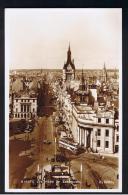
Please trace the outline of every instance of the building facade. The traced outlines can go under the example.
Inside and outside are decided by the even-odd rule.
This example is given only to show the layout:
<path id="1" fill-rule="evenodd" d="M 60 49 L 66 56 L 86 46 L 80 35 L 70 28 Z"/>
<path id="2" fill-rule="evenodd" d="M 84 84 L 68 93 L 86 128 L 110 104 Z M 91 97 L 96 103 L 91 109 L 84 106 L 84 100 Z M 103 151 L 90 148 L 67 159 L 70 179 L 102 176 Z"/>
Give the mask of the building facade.
<path id="1" fill-rule="evenodd" d="M 82 69 L 81 79 L 80 77 L 79 81 L 79 85 L 77 90 L 73 89 L 72 87 L 66 88 L 65 83 L 69 84 L 71 87 L 72 79 L 75 83 L 75 67 L 71 58 L 71 52 L 70 45 L 67 54 L 67 61 L 64 65 L 63 70 L 63 88 L 59 88 L 59 85 L 56 90 L 58 98 L 63 111 L 63 117 L 67 127 L 71 132 L 73 138 L 75 142 L 76 142 L 82 147 L 89 152 L 89 151 L 101 153 L 110 153 L 112 154 L 119 151 L 119 124 L 118 117 L 115 117 L 115 108 L 118 109 L 118 94 L 115 89 L 111 90 L 111 84 L 113 88 L 113 84 L 108 77 L 108 73 L 105 64 L 103 70 L 98 71 L 102 73 L 99 76 L 100 81 L 94 80 L 90 82 L 87 78 L 84 78 L 84 74 Z M 116 99 L 113 98 L 116 97 Z"/>
<path id="2" fill-rule="evenodd" d="M 31 97 L 28 95 L 23 95 L 19 97 L 15 97 L 14 99 L 13 108 L 13 118 L 18 119 L 29 119 L 37 116 L 37 98 L 35 97 Z"/>
<path id="3" fill-rule="evenodd" d="M 115 121 L 115 138 L 114 142 L 115 140 L 114 148 L 115 152 L 119 152 L 119 121 L 117 118 Z"/>
<path id="4" fill-rule="evenodd" d="M 112 111 L 105 111 L 101 110 L 97 112 L 96 111 L 92 109 L 92 107 L 87 105 L 87 104 L 76 105 L 74 104 L 72 108 L 72 128 L 71 128 L 73 136 L 75 141 L 79 143 L 80 146 L 84 147 L 84 148 L 93 152 L 106 153 L 113 153 L 118 151 L 117 146 L 115 149 L 115 144 L 118 145 L 117 140 L 117 130 L 115 135 L 115 127 L 114 112 Z"/>

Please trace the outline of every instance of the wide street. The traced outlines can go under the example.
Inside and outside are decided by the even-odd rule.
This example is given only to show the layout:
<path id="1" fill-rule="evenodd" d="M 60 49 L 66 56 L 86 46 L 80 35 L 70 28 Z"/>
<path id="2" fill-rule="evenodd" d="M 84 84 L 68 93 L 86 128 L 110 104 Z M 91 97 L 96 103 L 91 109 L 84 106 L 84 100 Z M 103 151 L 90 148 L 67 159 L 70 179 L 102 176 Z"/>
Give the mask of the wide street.
<path id="1" fill-rule="evenodd" d="M 15 136 L 11 136 L 9 144 L 10 144 L 10 168 L 9 166 L 10 176 L 9 180 L 10 182 L 10 188 L 32 188 L 29 182 L 23 182 L 23 178 L 31 178 L 38 172 L 40 172 L 47 167 L 50 171 L 50 164 L 49 159 L 53 158 L 57 150 L 58 146 L 55 147 L 55 136 L 57 129 L 54 124 L 53 109 L 50 104 L 49 101 L 50 98 L 47 98 L 47 93 L 45 99 L 47 103 L 43 108 L 43 109 L 47 110 L 47 115 L 40 117 L 36 120 L 36 124 L 33 133 L 28 133 L 16 134 Z M 77 155 L 73 155 L 67 151 L 62 153 L 69 159 L 71 166 L 71 171 L 75 179 L 79 181 L 77 188 L 87 189 L 89 188 L 94 189 L 99 188 L 97 189 L 110 188 L 117 188 L 118 184 L 117 174 L 118 172 L 118 158 L 114 157 L 109 157 L 105 156 L 104 159 L 101 159 L 98 154 L 93 154 L 85 153 Z M 43 184 L 38 186 L 37 188 L 44 188 Z M 50 141 L 50 144 L 43 142 L 47 140 Z"/>
<path id="2" fill-rule="evenodd" d="M 28 136 L 28 140 L 23 138 L 26 136 L 22 134 L 20 135 L 16 135 L 16 139 L 10 140 L 10 152 L 11 156 L 10 163 L 10 187 L 21 188 L 31 188 L 30 183 L 23 183 L 22 181 L 23 177 L 31 178 L 36 172 L 42 170 L 46 165 L 50 165 L 47 159 L 51 159 L 55 153 L 55 141 L 54 143 L 55 128 L 53 122 L 52 116 L 44 117 L 39 118 L 39 119 L 33 132 Z M 82 181 L 82 186 L 78 185 L 78 188 L 101 188 L 105 187 L 106 188 L 116 188 L 117 184 L 117 177 L 116 179 L 117 174 L 118 160 L 115 158 L 110 157 L 106 157 L 102 161 L 97 155 L 85 153 L 77 156 L 71 155 L 67 152 L 65 154 L 71 161 L 71 169 L 75 178 L 79 181 Z M 42 140 L 48 140 L 53 142 L 50 144 L 44 144 Z M 83 168 L 81 173 L 80 171 L 81 163 Z M 101 184 L 102 181 L 104 181 L 104 185 Z M 24 153 L 20 156 L 18 155 Z"/>

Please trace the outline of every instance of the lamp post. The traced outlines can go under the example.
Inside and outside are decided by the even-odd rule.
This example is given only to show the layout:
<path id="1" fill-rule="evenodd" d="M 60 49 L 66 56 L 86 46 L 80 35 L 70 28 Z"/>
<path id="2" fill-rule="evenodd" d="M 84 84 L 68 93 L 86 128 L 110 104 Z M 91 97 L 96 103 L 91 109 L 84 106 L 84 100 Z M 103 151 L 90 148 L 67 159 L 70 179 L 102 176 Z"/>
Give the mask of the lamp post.
<path id="1" fill-rule="evenodd" d="M 26 143 L 27 145 L 26 141 L 27 143 L 26 137 L 27 139 L 26 134 L 25 132 L 25 139 L 24 137 L 25 145 L 25 155 L 26 153 Z"/>
<path id="2" fill-rule="evenodd" d="M 97 152 L 97 131 L 95 132 L 96 140 L 96 154 Z"/>
<path id="3" fill-rule="evenodd" d="M 37 174 L 36 172 L 37 179 L 36 177 L 38 183 L 40 172 L 40 165 L 38 163 L 37 168 Z M 38 188 L 40 188 L 40 181 L 38 184 Z"/>
<path id="4" fill-rule="evenodd" d="M 41 189 L 43 185 L 43 166 L 41 169 Z"/>
<path id="5" fill-rule="evenodd" d="M 55 140 L 55 163 L 56 161 L 56 136 L 54 142 Z"/>
<path id="6" fill-rule="evenodd" d="M 52 140 L 53 142 L 54 132 L 54 123 L 53 118 L 51 118 L 52 122 Z"/>
<path id="7" fill-rule="evenodd" d="M 83 166 L 81 162 L 80 171 L 81 175 L 80 179 L 81 177 L 80 185 L 80 189 L 82 189 L 82 178 Z"/>

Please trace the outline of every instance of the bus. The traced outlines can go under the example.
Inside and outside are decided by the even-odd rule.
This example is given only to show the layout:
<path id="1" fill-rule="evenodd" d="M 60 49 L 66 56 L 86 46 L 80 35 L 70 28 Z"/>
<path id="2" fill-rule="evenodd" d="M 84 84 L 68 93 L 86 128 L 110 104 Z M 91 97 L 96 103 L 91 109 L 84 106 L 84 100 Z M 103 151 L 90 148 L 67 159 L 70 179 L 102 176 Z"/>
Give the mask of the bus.
<path id="1" fill-rule="evenodd" d="M 71 141 L 67 139 L 61 138 L 59 141 L 59 147 L 62 148 L 63 148 L 70 151 L 74 154 L 78 154 L 80 150 L 80 147 L 78 143 L 76 142 Z"/>

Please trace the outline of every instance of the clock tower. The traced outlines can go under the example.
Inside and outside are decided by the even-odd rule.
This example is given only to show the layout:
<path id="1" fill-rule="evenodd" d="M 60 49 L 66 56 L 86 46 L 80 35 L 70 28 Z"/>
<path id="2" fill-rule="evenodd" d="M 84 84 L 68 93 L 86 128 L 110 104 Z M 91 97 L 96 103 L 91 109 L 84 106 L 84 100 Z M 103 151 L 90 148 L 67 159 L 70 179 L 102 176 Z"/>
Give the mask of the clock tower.
<path id="1" fill-rule="evenodd" d="M 71 54 L 70 43 L 69 46 L 67 53 L 67 60 L 65 64 L 64 62 L 63 71 L 63 82 L 70 82 L 70 81 L 75 79 L 75 68 L 74 61 L 75 60 L 71 59 Z"/>

